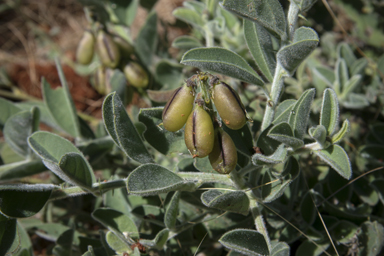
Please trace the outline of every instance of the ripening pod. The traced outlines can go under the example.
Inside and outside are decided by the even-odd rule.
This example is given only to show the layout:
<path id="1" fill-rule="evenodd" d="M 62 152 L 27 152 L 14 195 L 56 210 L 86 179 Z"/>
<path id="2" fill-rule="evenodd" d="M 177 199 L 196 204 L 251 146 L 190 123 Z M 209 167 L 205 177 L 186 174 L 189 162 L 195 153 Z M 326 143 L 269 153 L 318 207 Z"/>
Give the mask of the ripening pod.
<path id="1" fill-rule="evenodd" d="M 201 158 L 207 156 L 212 151 L 214 143 L 214 129 L 212 120 L 209 114 L 204 110 L 203 106 L 197 105 L 194 110 L 189 116 L 185 128 L 185 142 L 188 149 L 193 157 L 197 157 Z"/>
<path id="2" fill-rule="evenodd" d="M 135 62 L 131 61 L 124 68 L 124 73 L 127 80 L 132 86 L 139 88 L 143 88 L 147 86 L 149 82 L 149 78 L 147 73 L 141 65 Z"/>
<path id="3" fill-rule="evenodd" d="M 247 118 L 245 108 L 240 99 L 237 93 L 228 85 L 222 82 L 213 86 L 212 96 L 214 104 L 222 120 L 229 129 L 237 130 L 243 127 L 247 121 Z"/>
<path id="4" fill-rule="evenodd" d="M 120 60 L 120 54 L 118 46 L 116 45 L 111 36 L 104 31 L 103 30 L 99 30 L 96 40 L 96 46 L 99 57 L 103 65 L 107 67 L 114 68 L 117 66 Z"/>
<path id="5" fill-rule="evenodd" d="M 169 131 L 174 132 L 179 130 L 183 127 L 192 111 L 193 107 L 194 99 L 194 91 L 193 86 L 188 86 L 185 83 L 183 86 L 175 90 L 170 99 L 165 106 L 162 114 L 163 124 L 164 128 Z"/>
<path id="6" fill-rule="evenodd" d="M 113 38 L 113 40 L 120 50 L 121 55 L 125 57 L 129 57 L 130 55 L 134 53 L 134 49 L 133 45 L 131 45 L 128 41 L 121 37 L 117 35 L 114 35 Z"/>
<path id="7" fill-rule="evenodd" d="M 230 136 L 226 132 L 221 129 L 219 129 L 215 134 L 214 142 L 214 146 L 212 151 L 209 155 L 209 160 L 213 169 L 221 174 L 228 174 L 235 169 L 237 162 L 237 151 L 234 143 Z"/>
<path id="8" fill-rule="evenodd" d="M 93 58 L 94 52 L 95 39 L 91 31 L 87 30 L 85 30 L 83 35 L 78 45 L 76 53 L 76 60 L 79 64 L 86 65 L 90 64 Z"/>

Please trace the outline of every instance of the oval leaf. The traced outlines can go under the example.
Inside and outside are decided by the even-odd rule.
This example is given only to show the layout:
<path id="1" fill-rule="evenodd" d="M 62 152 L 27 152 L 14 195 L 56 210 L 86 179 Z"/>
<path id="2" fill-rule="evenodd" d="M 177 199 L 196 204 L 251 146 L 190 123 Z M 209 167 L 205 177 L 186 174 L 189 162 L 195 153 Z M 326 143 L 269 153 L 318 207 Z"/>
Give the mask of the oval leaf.
<path id="1" fill-rule="evenodd" d="M 1 165 L 0 168 L 0 180 L 3 181 L 10 180 L 19 179 L 40 173 L 47 170 L 47 169 L 41 160 L 36 160 L 30 161 L 26 160 L 26 161 L 17 162 L 5 165 Z"/>
<path id="2" fill-rule="evenodd" d="M 176 174 L 165 168 L 159 165 L 153 164 L 144 164 L 137 168 L 128 176 L 127 183 L 127 188 L 129 193 L 140 195 L 151 195 L 155 194 L 164 193 L 176 190 L 184 184 L 184 180 Z"/>
<path id="3" fill-rule="evenodd" d="M 133 123 L 129 117 L 118 95 L 114 92 L 105 97 L 103 105 L 103 118 L 106 129 L 112 138 L 119 147 L 125 152 L 127 156 L 141 163 L 153 162 L 152 156 L 150 155 Z"/>
<path id="4" fill-rule="evenodd" d="M 350 179 L 352 175 L 352 169 L 350 161 L 348 156 L 344 150 L 343 148 L 342 148 L 338 145 L 332 145 L 327 148 L 319 151 L 315 150 L 314 153 L 318 156 L 335 170 L 343 177 L 346 179 Z"/>
<path id="5" fill-rule="evenodd" d="M 211 47 L 209 48 L 197 48 L 187 51 L 182 58 L 181 63 L 187 65 L 193 66 L 204 70 L 216 72 L 225 75 L 236 78 L 243 81 L 253 84 L 260 85 L 265 84 L 259 76 L 240 55 L 227 49 L 215 47 Z"/>
<path id="6" fill-rule="evenodd" d="M 244 19 L 244 33 L 247 45 L 256 63 L 260 70 L 268 80 L 270 82 L 272 82 L 275 71 L 276 61 L 276 57 L 274 53 L 273 46 L 270 34 L 266 30 L 266 29 L 259 24 L 248 20 Z"/>
<path id="7" fill-rule="evenodd" d="M 295 32 L 292 44 L 290 44 L 280 49 L 277 55 L 277 59 L 281 66 L 292 75 L 297 68 L 310 54 L 317 46 L 319 41 L 318 35 L 313 29 L 305 27 L 301 27 L 295 31 Z"/>
<path id="8" fill-rule="evenodd" d="M 58 188 L 54 185 L 38 184 L 33 185 L 21 184 L 16 185 L 0 185 L 0 209 L 1 213 L 9 217 L 16 218 L 23 218 L 30 217 L 34 215 L 40 211 L 44 206 L 49 198 L 51 194 L 53 189 Z"/>
<path id="9" fill-rule="evenodd" d="M 250 205 L 249 199 L 246 194 L 242 191 L 236 191 L 224 193 L 214 190 L 210 190 L 203 193 L 201 197 L 202 202 L 208 207 L 219 209 L 225 211 L 233 212 L 238 213 L 244 215 L 248 215 L 249 209 L 249 203 Z"/>
<path id="10" fill-rule="evenodd" d="M 327 88 L 324 92 L 323 97 L 321 110 L 320 117 L 320 125 L 322 125 L 326 128 L 328 136 L 332 136 L 334 134 L 338 124 L 339 118 L 339 106 L 337 96 L 335 92 L 331 89 Z"/>
<path id="11" fill-rule="evenodd" d="M 179 214 L 179 210 L 180 192 L 178 191 L 176 191 L 172 197 L 166 210 L 165 216 L 164 219 L 165 226 L 170 229 L 172 229 L 175 227 L 178 214 Z"/>
<path id="12" fill-rule="evenodd" d="M 193 48 L 202 47 L 203 46 L 200 41 L 196 38 L 191 36 L 186 35 L 184 36 L 180 36 L 175 39 L 172 43 L 172 47 L 180 49 L 189 49 Z"/>
<path id="13" fill-rule="evenodd" d="M 15 105 L 10 101 L 3 99 L 5 98 L 0 98 L 0 110 L 1 108 L 0 115 L 0 129 L 3 129 L 4 124 L 5 124 L 9 117 L 21 111 L 21 109 Z"/>
<path id="14" fill-rule="evenodd" d="M 268 246 L 262 234 L 254 230 L 242 229 L 236 229 L 226 233 L 220 238 L 219 242 L 223 245 L 229 249 L 239 252 L 246 255 L 253 256 L 265 255 L 269 255 L 269 251 Z"/>
<path id="15" fill-rule="evenodd" d="M 295 149 L 302 147 L 304 145 L 304 141 L 300 139 L 293 137 L 293 133 L 292 129 L 289 124 L 285 122 L 281 122 L 270 129 L 267 136 L 276 140 L 282 143 Z"/>

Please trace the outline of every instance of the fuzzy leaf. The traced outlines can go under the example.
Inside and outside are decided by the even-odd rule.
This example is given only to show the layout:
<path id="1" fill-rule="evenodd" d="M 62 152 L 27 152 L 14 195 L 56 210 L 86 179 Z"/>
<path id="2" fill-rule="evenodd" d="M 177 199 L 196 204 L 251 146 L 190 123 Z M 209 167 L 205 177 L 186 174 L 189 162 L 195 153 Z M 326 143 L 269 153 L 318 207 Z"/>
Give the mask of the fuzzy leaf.
<path id="1" fill-rule="evenodd" d="M 175 227 L 176 223 L 177 217 L 179 214 L 179 210 L 180 192 L 178 191 L 176 191 L 172 197 L 166 210 L 164 220 L 165 225 L 167 228 L 172 230 Z"/>
<path id="2" fill-rule="evenodd" d="M 196 11 L 190 8 L 182 7 L 175 9 L 172 14 L 177 18 L 181 20 L 194 26 L 201 27 L 203 27 L 204 23 L 202 16 Z"/>
<path id="3" fill-rule="evenodd" d="M 337 48 L 338 58 L 341 58 L 345 60 L 348 66 L 352 65 L 356 60 L 355 54 L 354 56 L 352 49 L 351 49 L 348 44 L 344 43 L 340 43 Z"/>
<path id="4" fill-rule="evenodd" d="M 273 241 L 271 242 L 272 248 L 272 250 L 270 254 L 272 256 L 289 256 L 290 254 L 290 248 L 288 244 L 284 242 L 277 242 Z"/>
<path id="5" fill-rule="evenodd" d="M 75 106 L 72 98 L 70 94 L 68 85 L 59 61 L 60 60 L 56 59 L 56 65 L 62 86 L 57 88 L 53 90 L 49 84 L 47 83 L 45 79 L 42 79 L 42 88 L 44 101 L 52 117 L 59 126 L 67 133 L 73 137 L 79 137 L 81 136 L 79 119 L 78 119 Z"/>
<path id="6" fill-rule="evenodd" d="M 294 134 L 296 138 L 302 139 L 306 131 L 308 123 L 309 115 L 314 96 L 315 96 L 315 89 L 307 89 L 301 96 L 297 101 L 292 109 L 290 113 L 289 122 L 289 123 L 293 130 Z"/>
<path id="7" fill-rule="evenodd" d="M 170 231 L 168 229 L 164 229 L 160 231 L 153 240 L 141 239 L 140 238 L 140 243 L 145 246 L 161 250 L 166 242 L 169 236 Z"/>
<path id="8" fill-rule="evenodd" d="M 17 247 L 13 249 L 13 245 L 14 241 L 18 239 L 17 228 L 17 220 L 15 219 L 9 219 L 6 217 L 0 214 L 0 255 L 12 255 L 14 251 L 18 249 Z M 11 253 L 12 254 L 7 254 L 7 253 Z"/>
<path id="9" fill-rule="evenodd" d="M 103 104 L 103 118 L 106 129 L 112 138 L 119 147 L 125 152 L 127 156 L 141 163 L 146 163 L 153 162 L 152 156 L 150 155 L 141 138 L 133 123 L 129 117 L 119 97 L 114 91 L 106 97 Z"/>
<path id="10" fill-rule="evenodd" d="M 344 86 L 349 79 L 348 69 L 346 61 L 343 59 L 341 58 L 337 60 L 335 70 L 335 78 L 334 87 L 336 94 L 340 95 L 343 91 Z"/>
<path id="11" fill-rule="evenodd" d="M 141 28 L 137 37 L 135 44 L 135 49 L 138 55 L 145 66 L 150 66 L 152 62 L 153 53 L 155 52 L 157 43 L 157 16 L 156 12 L 153 12 L 148 15 L 144 25 Z"/>
<path id="12" fill-rule="evenodd" d="M 272 155 L 277 149 L 281 144 L 282 143 L 268 136 L 269 131 L 273 128 L 273 125 L 271 125 L 263 131 L 262 132 L 259 136 L 257 142 L 256 141 L 256 146 L 259 147 L 264 155 Z"/>
<path id="13" fill-rule="evenodd" d="M 368 64 L 368 60 L 365 58 L 362 58 L 355 60 L 351 66 L 350 71 L 352 76 L 357 75 L 363 75 L 364 73 L 364 71 Z"/>
<path id="14" fill-rule="evenodd" d="M 344 84 L 342 93 L 341 97 L 343 98 L 347 98 L 348 95 L 352 92 L 359 86 L 362 79 L 362 76 L 360 75 L 354 75 Z"/>
<path id="15" fill-rule="evenodd" d="M 269 255 L 269 250 L 266 242 L 263 235 L 255 230 L 240 229 L 236 229 L 225 233 L 219 240 L 220 243 L 227 248 L 241 253 L 245 255 L 252 256 Z"/>
<path id="16" fill-rule="evenodd" d="M 228 10 L 243 18 L 248 19 L 254 22 L 257 22 L 269 30 L 273 33 L 278 36 L 283 40 L 287 39 L 286 38 L 286 20 L 283 8 L 282 7 L 278 0 L 259 1 L 255 0 L 244 1 L 232 0 L 225 0 L 221 3 L 223 7 Z"/>
<path id="17" fill-rule="evenodd" d="M 333 71 L 327 68 L 323 67 L 316 67 L 318 68 L 314 68 L 313 71 L 314 75 L 324 82 L 327 85 L 325 86 L 331 87 L 333 86 L 335 79 L 335 75 Z"/>
<path id="18" fill-rule="evenodd" d="M 13 184 L 11 185 L 0 185 L 0 212 L 6 216 L 14 218 L 25 218 L 30 217 L 34 215 L 40 211 L 44 206 L 49 198 L 53 189 L 57 188 L 54 185 L 42 184 L 26 185 L 28 184 Z"/>
<path id="19" fill-rule="evenodd" d="M 264 186 L 262 188 L 262 194 L 263 202 L 271 202 L 282 196 L 285 191 L 289 186 L 293 180 L 297 178 L 300 172 L 300 167 L 297 161 L 294 157 L 290 157 L 286 163 L 280 180 Z M 263 184 L 266 184 L 276 179 L 269 173 L 271 172 L 266 172 L 263 178 Z"/>
<path id="20" fill-rule="evenodd" d="M 318 0 L 293 0 L 293 2 L 297 4 L 301 12 L 305 12 L 309 10 L 316 2 Z"/>
<path id="21" fill-rule="evenodd" d="M 343 177 L 346 179 L 350 179 L 352 175 L 352 169 L 350 161 L 348 156 L 344 150 L 343 148 L 336 144 L 332 145 L 325 149 L 319 150 L 320 151 L 315 150 L 314 153 L 318 156 L 324 161 L 328 164 Z"/>
<path id="22" fill-rule="evenodd" d="M 71 142 L 57 135 L 47 132 L 36 132 L 30 136 L 28 140 L 29 145 L 34 151 L 44 162 L 45 166 L 61 178 L 71 184 L 74 184 L 82 187 L 86 189 L 90 189 L 95 181 L 95 178 L 91 167 L 82 154 Z"/>
<path id="23" fill-rule="evenodd" d="M 338 222 L 336 226 L 332 228 L 332 230 L 331 235 L 334 240 L 340 243 L 348 243 L 353 237 L 356 233 L 359 227 L 353 223 L 348 221 L 342 220 L 339 222 Z"/>
<path id="24" fill-rule="evenodd" d="M 257 65 L 268 81 L 272 82 L 275 70 L 276 63 L 276 59 L 270 34 L 266 30 L 266 29 L 259 24 L 246 19 L 244 19 L 244 33 L 247 45 Z"/>
<path id="25" fill-rule="evenodd" d="M 348 120 L 346 118 L 346 121 L 345 119 L 341 128 L 337 133 L 332 136 L 331 140 L 332 144 L 338 143 L 339 142 L 349 133 L 350 129 L 350 124 Z"/>
<path id="26" fill-rule="evenodd" d="M 11 102 L 2 98 L 0 98 L 0 110 L 1 108 L 0 115 L 0 129 L 2 130 L 4 125 L 10 116 L 11 116 L 21 111 L 21 108 L 18 107 Z"/>
<path id="27" fill-rule="evenodd" d="M 278 124 L 281 122 L 288 122 L 291 111 L 294 106 L 297 100 L 289 99 L 282 102 L 277 106 L 274 119 L 273 124 Z"/>
<path id="28" fill-rule="evenodd" d="M 316 140 L 317 144 L 318 142 L 324 149 L 327 145 L 326 144 L 327 131 L 326 129 L 323 125 L 319 125 L 315 127 L 311 127 L 309 130 L 309 134 L 312 138 Z"/>
<path id="29" fill-rule="evenodd" d="M 170 132 L 163 128 L 159 127 L 162 122 L 162 113 L 163 109 L 162 107 L 158 108 L 142 108 L 139 113 L 139 121 L 143 123 L 147 127 L 143 134 L 147 142 L 157 150 L 161 153 L 165 155 L 169 155 L 173 153 L 183 153 L 187 154 L 189 153 L 185 145 L 184 136 L 183 131 L 174 132 Z"/>
<path id="30" fill-rule="evenodd" d="M 259 85 L 263 85 L 264 83 L 257 73 L 250 67 L 246 60 L 236 53 L 227 49 L 215 47 L 211 47 L 209 48 L 198 48 L 192 49 L 186 52 L 182 58 L 181 63 L 187 65 L 193 66 L 204 70 L 216 72 L 228 76 L 233 77 L 246 82 L 253 84 Z"/>
<path id="31" fill-rule="evenodd" d="M 317 46 L 319 41 L 318 35 L 313 29 L 305 27 L 301 27 L 296 30 L 294 35 L 293 42 L 290 44 L 281 48 L 277 54 L 277 59 L 281 66 L 292 75 L 297 68 L 310 54 Z"/>
<path id="32" fill-rule="evenodd" d="M 347 96 L 347 101 L 344 101 L 343 104 L 344 107 L 352 109 L 360 109 L 364 108 L 370 104 L 368 100 L 365 95 L 361 94 L 353 93 L 349 93 L 348 98 Z"/>
<path id="33" fill-rule="evenodd" d="M 112 209 L 104 208 L 98 208 L 92 213 L 92 217 L 106 227 L 112 232 L 123 242 L 128 244 L 127 237 L 128 237 L 134 240 L 139 238 L 139 233 L 137 228 L 132 219 L 128 216 L 118 211 Z"/>
<path id="34" fill-rule="evenodd" d="M 183 81 L 184 76 L 182 72 L 184 66 L 178 63 L 173 63 L 169 61 L 163 60 L 157 63 L 155 73 L 157 83 L 158 82 L 162 85 L 162 89 L 174 89 L 180 87 Z"/>
<path id="35" fill-rule="evenodd" d="M 304 141 L 300 139 L 294 137 L 292 129 L 289 124 L 285 122 L 281 122 L 270 129 L 268 134 L 267 136 L 272 138 L 282 143 L 295 149 L 302 147 L 304 145 Z"/>
<path id="36" fill-rule="evenodd" d="M 196 38 L 191 36 L 186 35 L 184 36 L 180 36 L 175 39 L 172 43 L 172 47 L 179 49 L 189 49 L 193 48 L 202 47 L 203 46 L 200 41 Z"/>
<path id="37" fill-rule="evenodd" d="M 335 92 L 331 89 L 327 89 L 324 91 L 321 110 L 320 117 L 320 125 L 323 125 L 326 129 L 328 135 L 331 136 L 334 134 L 338 125 L 339 117 L 339 108 L 337 96 Z"/>
<path id="38" fill-rule="evenodd" d="M 137 12 L 137 11 L 139 4 L 139 0 L 132 0 L 128 1 L 120 0 L 111 0 L 111 9 L 114 13 L 118 19 L 121 24 L 127 26 L 127 27 L 131 26 Z"/>
<path id="39" fill-rule="evenodd" d="M 249 209 L 249 200 L 246 194 L 242 191 L 236 191 L 223 193 L 219 191 L 213 190 L 208 190 L 201 195 L 201 200 L 207 207 L 219 209 L 225 211 L 233 212 L 238 213 L 244 215 L 248 215 Z"/>
<path id="40" fill-rule="evenodd" d="M 144 164 L 134 170 L 128 177 L 127 182 L 127 186 L 128 192 L 133 194 L 140 195 L 150 195 L 169 192 L 170 191 L 174 191 L 180 188 L 184 185 L 184 180 L 176 174 L 165 168 L 159 165 L 153 164 Z"/>
<path id="41" fill-rule="evenodd" d="M 257 166 L 270 165 L 281 163 L 284 161 L 287 154 L 287 150 L 283 144 L 281 144 L 272 155 L 266 156 L 262 154 L 258 153 L 257 153 L 252 156 L 252 160 L 253 164 Z"/>
<path id="42" fill-rule="evenodd" d="M 112 231 L 108 231 L 106 234 L 106 242 L 110 248 L 112 248 L 117 253 L 122 254 L 127 251 L 130 251 L 131 249 L 130 245 L 129 245 L 125 242 L 124 242 L 116 235 Z"/>
<path id="43" fill-rule="evenodd" d="M 361 231 L 359 236 L 358 237 L 359 244 L 363 245 L 359 251 L 362 255 L 368 255 L 370 256 L 379 255 L 384 245 L 384 229 L 383 225 L 382 225 L 376 221 L 373 222 L 367 221 L 361 225 Z"/>
<path id="44" fill-rule="evenodd" d="M 34 108 L 30 111 L 23 111 L 16 114 L 10 117 L 5 124 L 4 129 L 4 137 L 6 141 L 15 152 L 22 156 L 26 158 L 31 156 L 31 150 L 28 145 L 27 139 L 34 131 L 38 130 L 39 122 L 39 110 L 36 108 Z"/>

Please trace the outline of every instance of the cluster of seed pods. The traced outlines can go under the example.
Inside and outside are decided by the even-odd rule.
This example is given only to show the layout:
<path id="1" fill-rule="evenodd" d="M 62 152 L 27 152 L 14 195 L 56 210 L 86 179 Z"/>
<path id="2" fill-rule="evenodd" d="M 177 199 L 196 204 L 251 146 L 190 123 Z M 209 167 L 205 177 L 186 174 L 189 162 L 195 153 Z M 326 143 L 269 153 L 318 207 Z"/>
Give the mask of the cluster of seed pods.
<path id="1" fill-rule="evenodd" d="M 176 89 L 164 108 L 162 116 L 164 128 L 169 131 L 176 132 L 185 126 L 184 135 L 186 145 L 192 156 L 200 158 L 208 156 L 213 169 L 222 174 L 227 174 L 236 168 L 237 160 L 237 153 L 235 145 L 230 136 L 222 129 L 222 125 L 218 116 L 227 127 L 234 130 L 242 128 L 248 120 L 247 114 L 243 105 L 237 93 L 228 85 L 218 80 L 217 77 L 210 76 L 209 95 L 196 94 L 197 86 L 196 80 L 190 79 L 181 87 Z M 213 109 L 213 104 L 218 112 Z"/>
<path id="2" fill-rule="evenodd" d="M 108 77 L 104 74 L 110 69 L 121 68 L 129 84 L 138 88 L 145 88 L 149 83 L 149 77 L 145 69 L 136 61 L 131 58 L 134 56 L 134 47 L 126 40 L 120 36 L 110 33 L 103 29 L 99 28 L 96 32 L 89 30 L 85 31 L 78 45 L 76 53 L 76 60 L 79 64 L 88 65 L 92 62 L 95 52 L 96 52 L 99 58 L 101 65 L 95 75 L 95 88 L 100 92 L 106 89 L 104 84 L 108 82 L 103 78 Z"/>

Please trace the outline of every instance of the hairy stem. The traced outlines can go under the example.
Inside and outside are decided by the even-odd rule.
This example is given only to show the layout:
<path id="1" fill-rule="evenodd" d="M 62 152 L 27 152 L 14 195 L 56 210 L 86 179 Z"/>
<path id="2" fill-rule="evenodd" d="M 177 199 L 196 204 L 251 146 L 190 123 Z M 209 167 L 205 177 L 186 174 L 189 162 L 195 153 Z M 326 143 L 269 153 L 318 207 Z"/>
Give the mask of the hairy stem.
<path id="1" fill-rule="evenodd" d="M 291 1 L 288 12 L 288 30 L 289 36 L 287 37 L 291 40 L 293 40 L 293 38 L 296 27 L 299 11 L 299 7 L 294 3 Z"/>

